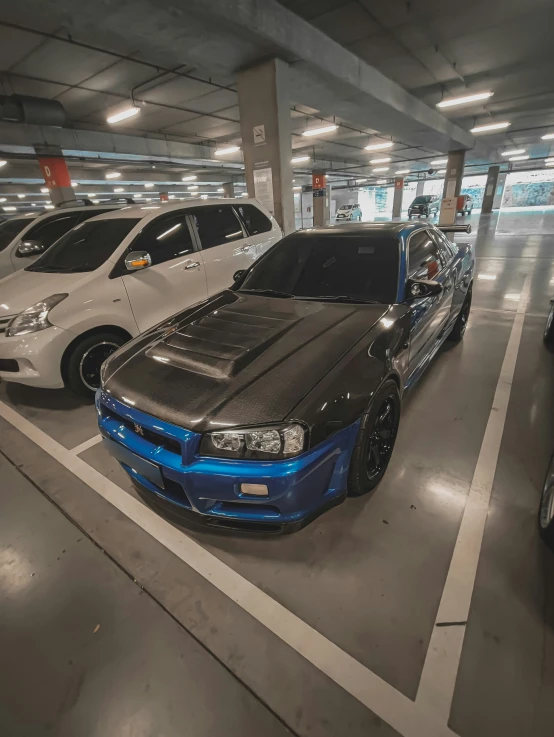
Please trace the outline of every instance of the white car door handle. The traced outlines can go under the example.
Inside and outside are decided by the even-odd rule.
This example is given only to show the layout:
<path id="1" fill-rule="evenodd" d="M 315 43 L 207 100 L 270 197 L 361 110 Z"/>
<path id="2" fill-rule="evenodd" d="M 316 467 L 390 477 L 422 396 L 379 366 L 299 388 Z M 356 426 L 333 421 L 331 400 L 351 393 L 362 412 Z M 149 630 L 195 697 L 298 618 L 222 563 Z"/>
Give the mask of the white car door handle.
<path id="1" fill-rule="evenodd" d="M 191 261 L 184 266 L 184 270 L 194 269 L 195 268 L 200 267 L 200 262 L 195 261 Z"/>
<path id="2" fill-rule="evenodd" d="M 252 247 L 251 243 L 247 245 L 243 246 L 236 249 L 236 252 L 239 253 L 244 253 L 249 251 Z"/>

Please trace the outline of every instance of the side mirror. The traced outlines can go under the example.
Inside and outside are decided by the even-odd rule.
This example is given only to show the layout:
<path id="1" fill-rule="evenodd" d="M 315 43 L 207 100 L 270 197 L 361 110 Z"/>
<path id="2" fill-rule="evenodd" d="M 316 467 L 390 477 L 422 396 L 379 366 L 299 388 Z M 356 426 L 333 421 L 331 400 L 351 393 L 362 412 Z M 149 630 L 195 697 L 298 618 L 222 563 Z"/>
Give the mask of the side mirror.
<path id="1" fill-rule="evenodd" d="M 19 257 L 28 257 L 40 255 L 42 253 L 47 250 L 46 245 L 42 242 L 38 240 L 25 240 L 20 242 L 16 250 L 16 255 Z"/>
<path id="2" fill-rule="evenodd" d="M 246 270 L 245 269 L 241 269 L 236 271 L 233 276 L 233 281 L 238 281 L 246 272 Z"/>
<path id="3" fill-rule="evenodd" d="M 440 295 L 442 292 L 442 286 L 438 282 L 431 280 L 422 280 L 408 279 L 406 286 L 406 299 L 409 300 L 434 296 Z"/>
<path id="4" fill-rule="evenodd" d="M 133 251 L 128 254 L 125 259 L 125 266 L 128 271 L 138 271 L 147 268 L 152 265 L 152 260 L 150 254 L 145 251 Z"/>

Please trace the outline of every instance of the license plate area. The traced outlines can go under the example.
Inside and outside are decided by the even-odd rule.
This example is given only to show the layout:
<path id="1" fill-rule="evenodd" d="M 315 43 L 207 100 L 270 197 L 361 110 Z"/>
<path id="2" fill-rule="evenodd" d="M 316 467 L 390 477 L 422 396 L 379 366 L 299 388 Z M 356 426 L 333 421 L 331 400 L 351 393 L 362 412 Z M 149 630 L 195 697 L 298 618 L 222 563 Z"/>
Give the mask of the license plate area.
<path id="1" fill-rule="evenodd" d="M 161 489 L 164 489 L 164 481 L 159 466 L 147 460 L 142 458 L 118 443 L 104 437 L 103 444 L 114 458 L 132 469 L 138 474 L 144 477 Z"/>

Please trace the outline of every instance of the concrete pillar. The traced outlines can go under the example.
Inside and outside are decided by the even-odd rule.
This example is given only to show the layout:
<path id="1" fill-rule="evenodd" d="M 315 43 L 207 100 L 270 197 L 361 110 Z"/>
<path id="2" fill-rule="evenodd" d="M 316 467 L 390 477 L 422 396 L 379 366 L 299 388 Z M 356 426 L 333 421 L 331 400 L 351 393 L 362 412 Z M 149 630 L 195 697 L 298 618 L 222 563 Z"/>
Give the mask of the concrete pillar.
<path id="1" fill-rule="evenodd" d="M 56 146 L 42 146 L 36 145 L 35 150 L 45 183 L 49 190 L 51 199 L 54 205 L 58 205 L 68 202 L 75 201 L 76 197 L 72 187 L 70 175 L 60 147 Z"/>
<path id="2" fill-rule="evenodd" d="M 232 182 L 227 182 L 223 184 L 223 194 L 224 198 L 233 198 L 235 197 L 234 188 L 234 183 Z"/>
<path id="3" fill-rule="evenodd" d="M 487 177 L 483 199 L 482 208 L 482 213 L 487 214 L 492 212 L 497 183 L 500 170 L 500 165 L 489 166 Z"/>
<path id="4" fill-rule="evenodd" d="M 443 193 L 443 199 L 448 198 L 456 197 L 460 195 L 462 183 L 465 158 L 465 150 L 449 151 Z"/>
<path id="5" fill-rule="evenodd" d="M 327 225 L 329 220 L 329 201 L 327 195 L 326 176 L 324 172 L 313 172 L 312 177 L 313 205 L 313 223 L 314 227 Z"/>
<path id="6" fill-rule="evenodd" d="M 255 198 L 270 211 L 286 234 L 294 232 L 294 205 L 292 185 L 292 164 L 290 101 L 288 80 L 289 66 L 280 59 L 273 59 L 244 70 L 238 73 L 238 90 L 242 143 L 248 192 L 249 196 Z"/>
<path id="7" fill-rule="evenodd" d="M 501 208 L 505 186 L 508 173 L 507 171 L 505 172 L 501 172 L 498 176 L 494 198 L 492 208 L 493 206 L 493 210 L 497 210 Z"/>
<path id="8" fill-rule="evenodd" d="M 394 180 L 394 193 L 393 202 L 392 217 L 393 219 L 401 217 L 403 195 L 404 179 L 403 177 L 396 177 Z"/>
<path id="9" fill-rule="evenodd" d="M 416 192 L 416 196 L 420 196 L 423 195 L 424 191 L 425 179 L 421 179 L 417 181 Z"/>

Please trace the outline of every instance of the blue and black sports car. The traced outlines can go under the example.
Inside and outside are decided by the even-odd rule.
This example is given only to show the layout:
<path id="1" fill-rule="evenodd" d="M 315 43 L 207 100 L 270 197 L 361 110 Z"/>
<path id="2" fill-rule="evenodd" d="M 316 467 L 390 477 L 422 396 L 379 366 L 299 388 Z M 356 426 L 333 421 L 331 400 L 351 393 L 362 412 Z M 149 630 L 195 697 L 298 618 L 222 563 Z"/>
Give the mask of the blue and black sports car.
<path id="1" fill-rule="evenodd" d="M 103 365 L 101 389 L 96 393 L 99 424 L 105 443 L 152 506 L 198 519 L 214 526 L 279 531 L 297 528 L 324 510 L 344 500 L 346 496 L 372 492 L 385 473 L 397 435 L 403 393 L 424 370 L 445 339 L 460 340 L 464 334 L 471 303 L 474 257 L 471 245 L 456 245 L 432 224 L 378 223 L 329 227 L 297 232 L 282 239 L 246 272 L 236 272 L 234 286 L 177 315 L 122 347 Z M 451 226 L 449 231 L 469 230 L 469 226 Z"/>

